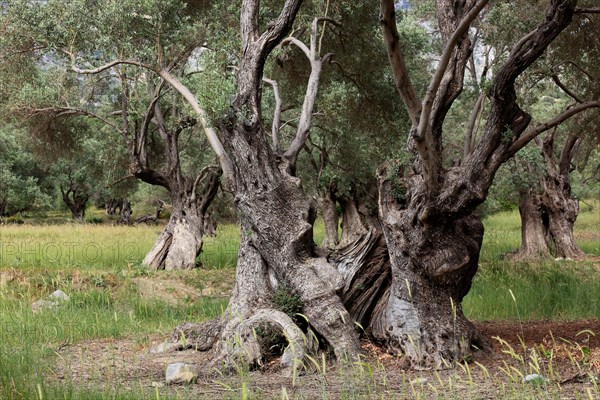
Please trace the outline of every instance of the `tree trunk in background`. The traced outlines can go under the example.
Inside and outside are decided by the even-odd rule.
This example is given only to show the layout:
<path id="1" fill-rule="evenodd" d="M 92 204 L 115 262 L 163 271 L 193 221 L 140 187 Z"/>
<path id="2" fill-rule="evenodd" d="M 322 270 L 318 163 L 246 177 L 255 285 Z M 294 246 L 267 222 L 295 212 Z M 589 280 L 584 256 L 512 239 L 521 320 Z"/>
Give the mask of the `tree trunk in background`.
<path id="1" fill-rule="evenodd" d="M 71 187 L 65 191 L 63 188 L 60 188 L 62 196 L 63 201 L 71 212 L 73 220 L 83 222 L 85 218 L 85 211 L 87 202 L 90 196 L 86 193 L 82 191 L 75 187 Z"/>
<path id="2" fill-rule="evenodd" d="M 571 162 L 582 138 L 575 135 L 569 135 L 563 145 L 558 163 L 554 157 L 555 132 L 552 132 L 539 144 L 546 163 L 546 175 L 543 182 L 544 192 L 542 196 L 542 206 L 548 217 L 548 228 L 554 244 L 556 257 L 565 258 L 579 258 L 585 256 L 584 252 L 579 248 L 574 239 L 573 230 L 579 211 L 578 201 L 572 197 L 570 181 L 570 174 Z"/>
<path id="3" fill-rule="evenodd" d="M 544 192 L 542 196 L 542 206 L 548 218 L 548 229 L 552 239 L 555 249 L 555 256 L 562 258 L 579 258 L 585 255 L 583 251 L 579 248 L 574 239 L 573 232 L 574 224 L 579 212 L 579 205 L 577 200 L 571 197 L 571 190 L 568 178 L 550 173 L 545 179 L 544 184 Z"/>
<path id="4" fill-rule="evenodd" d="M 117 210 L 120 210 L 122 206 L 122 199 L 118 199 L 112 198 L 106 202 L 104 206 L 106 215 L 115 215 L 117 212 Z"/>
<path id="5" fill-rule="evenodd" d="M 213 167 L 207 174 L 207 178 L 200 194 L 192 192 L 193 188 L 193 183 L 187 180 L 181 192 L 171 192 L 171 199 L 173 209 L 168 223 L 152 248 L 144 259 L 143 264 L 157 270 L 192 269 L 196 267 L 196 258 L 202 249 L 205 221 L 208 209 L 218 189 L 220 171 Z M 177 187 L 173 183 L 172 187 Z"/>
<path id="6" fill-rule="evenodd" d="M 342 234 L 341 243 L 345 245 L 355 241 L 364 236 L 368 231 L 361 217 L 355 197 L 348 199 L 338 199 L 342 209 Z"/>
<path id="7" fill-rule="evenodd" d="M 521 191 L 519 207 L 522 223 L 522 246 L 514 256 L 519 260 L 549 258 L 553 255 L 558 258 L 579 258 L 585 256 L 584 252 L 579 248 L 574 239 L 573 232 L 574 224 L 578 215 L 579 209 L 578 201 L 572 197 L 569 177 L 571 161 L 581 139 L 576 135 L 569 135 L 564 142 L 560 157 L 557 163 L 554 152 L 556 130 L 546 135 L 544 140 L 536 140 L 544 158 L 546 169 L 545 175 L 541 181 L 541 195 L 529 194 Z"/>
<path id="8" fill-rule="evenodd" d="M 8 200 L 7 199 L 4 199 L 0 200 L 0 222 L 2 222 L 4 216 L 6 211 L 6 208 L 8 204 Z"/>
<path id="9" fill-rule="evenodd" d="M 547 258 L 551 256 L 551 252 L 548 243 L 548 220 L 542 205 L 542 196 L 525 191 L 521 191 L 519 197 L 519 211 L 521 219 L 521 246 L 517 252 L 510 257 L 516 260 L 534 260 Z"/>
<path id="10" fill-rule="evenodd" d="M 327 189 L 319 199 L 319 204 L 323 217 L 325 229 L 325 234 L 322 246 L 323 248 L 330 249 L 335 248 L 339 243 L 339 233 L 338 229 L 339 221 L 339 217 L 337 212 L 336 199 L 331 189 Z"/>
<path id="11" fill-rule="evenodd" d="M 127 225 L 132 225 L 132 219 L 131 221 L 132 212 L 131 203 L 127 200 L 129 199 L 124 199 L 121 201 L 120 212 L 120 218 L 118 222 L 118 224 Z"/>

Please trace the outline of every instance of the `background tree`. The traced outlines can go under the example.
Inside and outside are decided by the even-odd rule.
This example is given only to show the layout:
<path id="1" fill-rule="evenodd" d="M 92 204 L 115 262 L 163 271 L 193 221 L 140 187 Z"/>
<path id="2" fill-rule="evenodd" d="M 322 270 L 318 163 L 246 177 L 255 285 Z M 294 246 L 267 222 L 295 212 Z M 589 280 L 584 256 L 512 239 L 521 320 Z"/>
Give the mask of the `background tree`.
<path id="1" fill-rule="evenodd" d="M 21 212 L 30 211 L 49 207 L 51 203 L 53 188 L 48 176 L 48 172 L 41 167 L 35 159 L 28 142 L 26 132 L 22 129 L 6 124 L 0 130 L 0 218 L 9 217 Z"/>
<path id="2" fill-rule="evenodd" d="M 31 5 L 27 1 L 14 3 L 7 13 L 15 15 L 14 29 L 30 40 L 29 49 L 37 47 L 35 54 L 51 54 L 54 63 L 64 70 L 70 69 L 80 74 L 95 76 L 77 81 L 88 92 L 84 102 L 75 106 L 63 97 L 43 108 L 38 107 L 34 112 L 59 117 L 78 115 L 94 119 L 104 124 L 103 131 L 112 130 L 112 137 L 128 150 L 128 175 L 148 183 L 166 188 L 171 199 L 172 209 L 170 221 L 143 262 L 154 269 L 171 269 L 192 268 L 196 266 L 195 260 L 202 247 L 202 236 L 210 219 L 207 214 L 209 206 L 217 191 L 219 172 L 218 168 L 206 166 L 196 131 L 189 129 L 196 125 L 196 120 L 187 116 L 188 111 L 181 106 L 178 95 L 169 90 L 165 82 L 171 80 L 187 79 L 186 75 L 203 72 L 189 62 L 199 63 L 202 54 L 200 22 L 190 17 L 197 10 L 188 10 L 181 1 L 157 2 L 118 1 L 91 8 L 89 13 L 83 14 L 79 11 L 85 7 L 85 1 L 69 3 L 68 7 L 53 1 Z M 81 67 L 103 62 L 109 63 L 100 68 Z M 180 140 L 185 140 L 188 145 L 183 152 L 179 147 Z M 61 21 L 47 26 L 46 20 Z"/>

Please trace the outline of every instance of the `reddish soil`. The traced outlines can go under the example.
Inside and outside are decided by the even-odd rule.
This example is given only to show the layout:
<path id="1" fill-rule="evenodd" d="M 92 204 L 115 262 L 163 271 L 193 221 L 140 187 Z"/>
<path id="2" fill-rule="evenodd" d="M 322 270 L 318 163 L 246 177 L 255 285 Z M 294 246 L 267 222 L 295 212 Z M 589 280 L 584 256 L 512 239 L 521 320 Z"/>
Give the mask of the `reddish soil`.
<path id="1" fill-rule="evenodd" d="M 439 371 L 407 371 L 402 369 L 400 360 L 370 343 L 363 343 L 367 362 L 342 365 L 329 362 L 325 372 L 313 365 L 296 377 L 285 376 L 278 366 L 277 360 L 272 360 L 259 371 L 224 374 L 209 366 L 214 354 L 189 350 L 151 355 L 148 350 L 165 338 L 151 337 L 146 341 L 120 340 L 108 339 L 84 342 L 60 348 L 52 378 L 62 384 L 71 382 L 74 386 L 106 390 L 132 390 L 144 397 L 155 397 L 157 389 L 164 396 L 176 398 L 240 398 L 246 389 L 253 398 L 297 398 L 302 399 L 325 398 L 420 398 L 424 399 L 447 398 L 477 399 L 518 398 L 530 399 L 551 398 L 563 399 L 582 398 L 600 398 L 600 319 L 564 322 L 480 322 L 476 324 L 482 333 L 493 345 L 493 351 L 476 355 L 470 363 Z M 163 386 L 165 367 L 172 362 L 184 362 L 196 365 L 199 373 L 199 382 L 189 386 Z M 523 383 L 523 376 L 536 372 L 548 379 L 544 384 Z"/>
<path id="2" fill-rule="evenodd" d="M 544 339 L 550 340 L 553 336 L 556 342 L 560 339 L 575 343 L 592 348 L 600 347 L 600 320 L 579 320 L 577 321 L 546 321 L 516 322 L 482 322 L 476 323 L 477 328 L 486 337 L 492 339 L 496 344 L 500 343 L 493 337 L 499 337 L 503 339 L 513 346 L 520 347 L 522 341 L 529 347 L 543 343 Z"/>

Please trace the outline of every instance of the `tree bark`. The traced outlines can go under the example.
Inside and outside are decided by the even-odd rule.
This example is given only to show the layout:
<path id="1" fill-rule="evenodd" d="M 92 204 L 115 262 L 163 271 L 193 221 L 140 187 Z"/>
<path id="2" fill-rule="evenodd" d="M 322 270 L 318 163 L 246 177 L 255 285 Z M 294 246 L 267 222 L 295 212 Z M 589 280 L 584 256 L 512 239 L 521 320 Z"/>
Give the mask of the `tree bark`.
<path id="1" fill-rule="evenodd" d="M 545 174 L 541 181 L 541 195 L 529 194 L 525 192 L 521 193 L 519 206 L 522 223 L 522 245 L 515 257 L 522 260 L 548 258 L 553 254 L 558 258 L 579 258 L 585 256 L 574 240 L 573 229 L 579 210 L 578 200 L 572 197 L 569 177 L 571 161 L 582 138 L 572 134 L 567 137 L 564 143 L 558 161 L 555 156 L 555 141 L 556 129 L 546 135 L 544 140 L 537 140 L 545 162 Z"/>
<path id="2" fill-rule="evenodd" d="M 132 221 L 131 217 L 132 215 L 132 211 L 131 204 L 128 199 L 124 199 L 121 201 L 120 212 L 120 217 L 118 223 L 118 224 L 127 225 L 132 225 Z"/>
<path id="3" fill-rule="evenodd" d="M 572 157 L 571 149 L 567 150 L 570 154 L 567 161 L 563 163 L 564 167 L 560 169 L 555 163 L 550 144 L 546 141 L 545 145 L 542 149 L 546 161 L 547 173 L 544 179 L 544 191 L 541 199 L 543 208 L 548 217 L 548 227 L 555 249 L 555 256 L 561 258 L 579 258 L 585 256 L 584 252 L 579 248 L 574 239 L 573 232 L 574 224 L 577 218 L 579 211 L 579 205 L 577 199 L 572 197 L 569 175 L 570 161 Z M 563 151 L 569 146 L 568 140 Z"/>
<path id="4" fill-rule="evenodd" d="M 234 199 L 243 232 L 238 261 L 236 286 L 224 322 L 219 345 L 223 358 L 230 359 L 241 353 L 233 351 L 227 343 L 236 343 L 235 348 L 248 349 L 252 359 L 261 358 L 261 352 L 248 328 L 254 324 L 266 322 L 276 325 L 285 333 L 292 351 L 285 352 L 281 362 L 294 364 L 302 358 L 306 347 L 298 326 L 285 314 L 263 306 L 276 287 L 285 287 L 302 302 L 302 312 L 310 325 L 328 344 L 338 359 L 356 356 L 360 351 L 358 336 L 353 323 L 336 292 L 343 285 L 339 273 L 323 258 L 315 256 L 312 227 L 316 216 L 316 208 L 301 188 L 299 179 L 290 175 L 294 170 L 294 155 L 276 158 L 267 140 L 267 133 L 262 123 L 261 112 L 261 89 L 264 65 L 269 54 L 290 30 L 301 3 L 301 0 L 286 0 L 278 17 L 268 24 L 268 29 L 261 33 L 259 29 L 259 2 L 255 0 L 244 0 L 242 7 L 241 26 L 243 54 L 237 76 L 237 94 L 232 105 L 232 111 L 226 119 L 222 120 L 220 128 L 225 148 L 230 155 L 234 173 Z M 297 135 L 288 151 L 294 152 L 296 143 L 307 136 L 306 126 Z M 304 106 L 302 115 L 311 114 Z"/>
<path id="5" fill-rule="evenodd" d="M 312 228 L 316 215 L 315 207 L 300 187 L 297 179 L 281 171 L 268 147 L 261 125 L 254 131 L 247 131 L 248 124 L 240 120 L 232 131 L 227 131 L 232 159 L 236 172 L 236 192 L 235 201 L 243 227 L 247 227 L 250 242 L 256 251 L 253 257 L 260 256 L 274 287 L 284 285 L 300 298 L 303 305 L 302 313 L 307 317 L 311 327 L 321 335 L 331 347 L 338 358 L 357 355 L 360 351 L 357 333 L 350 317 L 336 293 L 342 284 L 341 278 L 335 269 L 323 258 L 315 257 L 312 238 Z M 241 253 L 237 263 L 246 264 L 247 253 Z"/>
<path id="6" fill-rule="evenodd" d="M 515 260 L 531 260 L 542 259 L 550 257 L 551 253 L 548 243 L 548 219 L 542 204 L 542 196 L 526 191 L 521 191 L 519 198 L 519 211 L 521 219 L 521 248 L 511 257 Z"/>
<path id="7" fill-rule="evenodd" d="M 367 234 L 368 230 L 367 226 L 363 222 L 363 217 L 359 211 L 359 206 L 358 201 L 355 195 L 351 195 L 351 198 L 338 199 L 342 209 L 342 234 L 341 243 L 345 245 L 360 239 Z"/>

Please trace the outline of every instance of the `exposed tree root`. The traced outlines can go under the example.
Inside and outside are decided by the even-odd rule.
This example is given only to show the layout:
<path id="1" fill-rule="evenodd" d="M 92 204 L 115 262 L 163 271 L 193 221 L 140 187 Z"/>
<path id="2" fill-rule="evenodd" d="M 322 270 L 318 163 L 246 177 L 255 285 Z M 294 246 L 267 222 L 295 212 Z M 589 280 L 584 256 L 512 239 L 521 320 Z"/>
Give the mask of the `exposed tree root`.
<path id="1" fill-rule="evenodd" d="M 280 359 L 280 363 L 284 370 L 290 371 L 302 367 L 307 353 L 316 352 L 318 346 L 313 335 L 304 333 L 289 316 L 282 312 L 274 309 L 258 309 L 248 318 L 234 316 L 224 323 L 227 314 L 217 319 L 201 323 L 185 323 L 177 327 L 168 342 L 177 345 L 170 348 L 176 350 L 193 349 L 199 351 L 207 351 L 212 349 L 216 354 L 212 365 L 221 368 L 232 371 L 242 366 L 252 369 L 263 366 L 268 354 L 269 349 L 264 347 L 268 339 L 266 335 L 274 335 L 274 330 L 285 338 L 287 344 Z"/>

